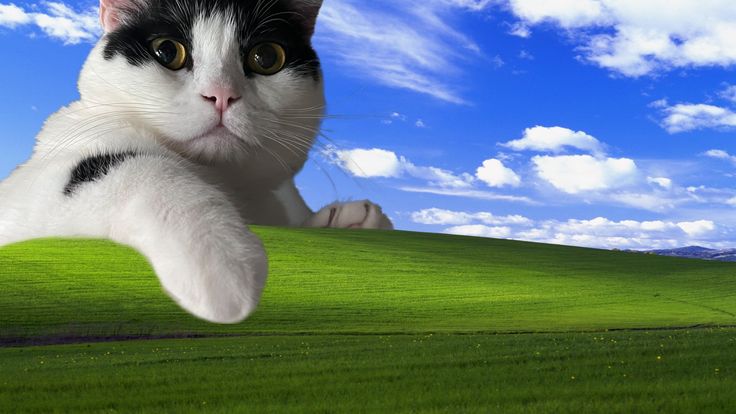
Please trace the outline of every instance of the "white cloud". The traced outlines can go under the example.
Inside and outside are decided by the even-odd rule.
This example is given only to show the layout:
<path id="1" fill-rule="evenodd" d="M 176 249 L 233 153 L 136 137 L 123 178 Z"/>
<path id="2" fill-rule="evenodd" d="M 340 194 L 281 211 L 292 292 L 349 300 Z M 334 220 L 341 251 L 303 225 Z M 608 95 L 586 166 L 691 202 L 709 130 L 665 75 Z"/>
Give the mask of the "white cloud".
<path id="1" fill-rule="evenodd" d="M 411 213 L 412 221 L 419 224 L 436 225 L 466 225 L 476 222 L 493 226 L 516 225 L 528 225 L 533 224 L 531 220 L 523 216 L 519 215 L 497 216 L 489 212 L 472 212 L 474 213 L 447 210 L 435 208 L 430 208 Z"/>
<path id="2" fill-rule="evenodd" d="M 328 146 L 323 151 L 323 155 L 333 163 L 339 166 L 354 176 L 362 178 L 396 178 L 407 176 L 426 181 L 429 185 L 444 188 L 470 188 L 474 180 L 472 176 L 466 173 L 458 174 L 440 168 L 429 166 L 417 166 L 402 156 L 398 156 L 395 152 L 377 148 L 367 149 L 360 149 L 340 150 L 332 146 Z"/>
<path id="3" fill-rule="evenodd" d="M 522 138 L 502 144 L 502 146 L 518 151 L 530 150 L 542 152 L 551 152 L 558 153 L 569 147 L 597 154 L 604 154 L 604 149 L 603 144 L 595 138 L 582 131 L 574 131 L 566 128 L 558 127 L 550 127 L 536 126 L 525 130 Z"/>
<path id="4" fill-rule="evenodd" d="M 713 149 L 715 150 L 710 150 L 705 152 L 704 155 L 709 157 L 721 159 L 731 159 L 732 156 L 725 151 L 723 150 L 719 150 Z"/>
<path id="5" fill-rule="evenodd" d="M 714 222 L 706 220 L 687 222 L 678 222 L 657 220 L 651 221 L 643 221 L 629 220 L 615 221 L 602 217 L 589 220 L 581 220 L 573 219 L 565 221 L 558 221 L 552 220 L 539 223 L 535 228 L 515 233 L 513 237 L 524 240 L 557 244 L 572 245 L 587 247 L 633 249 L 654 249 L 680 247 L 693 244 L 711 244 L 707 237 L 714 235 L 717 228 Z"/>
<path id="6" fill-rule="evenodd" d="M 732 163 L 736 164 L 736 156 L 732 155 L 727 152 L 723 150 L 714 149 L 712 150 L 706 151 L 703 155 L 713 158 L 726 160 L 731 162 Z"/>
<path id="7" fill-rule="evenodd" d="M 681 222 L 677 223 L 677 226 L 690 236 L 693 237 L 699 237 L 704 236 L 714 231 L 716 227 L 714 222 L 709 220 L 701 220 L 693 222 Z"/>
<path id="8" fill-rule="evenodd" d="M 13 28 L 19 25 L 29 24 L 32 20 L 32 17 L 22 9 L 14 4 L 0 4 L 0 26 L 8 27 Z"/>
<path id="9" fill-rule="evenodd" d="M 81 12 L 75 11 L 65 4 L 56 2 L 43 2 L 43 7 L 35 6 L 29 10 L 25 10 L 13 4 L 0 4 L 0 26 L 11 28 L 33 25 L 40 29 L 50 37 L 62 41 L 66 44 L 77 44 L 83 42 L 92 42 L 98 39 L 101 33 L 101 29 L 98 20 L 98 9 L 94 7 Z M 35 11 L 38 9 L 46 9 L 42 12 Z"/>
<path id="10" fill-rule="evenodd" d="M 405 185 L 397 188 L 401 191 L 498 201 L 519 202 L 530 204 L 537 204 L 526 196 L 509 195 L 479 190 L 476 185 L 480 180 L 468 173 L 456 173 L 437 167 L 416 165 L 404 157 L 398 155 L 392 151 L 377 148 L 341 150 L 329 144 L 321 153 L 330 163 L 338 166 L 353 176 L 364 178 L 393 178 L 422 180 L 421 185 Z M 494 163 L 484 163 L 480 176 L 497 185 L 502 179 L 514 183 L 514 176 L 504 176 L 500 178 L 492 175 Z M 515 174 L 510 170 L 503 169 L 495 172 L 506 174 Z M 489 178 L 484 175 L 491 174 Z"/>
<path id="11" fill-rule="evenodd" d="M 660 212 L 674 209 L 679 204 L 685 201 L 684 199 L 656 193 L 646 192 L 647 193 L 637 192 L 626 191 L 622 192 L 606 193 L 598 195 L 605 200 L 619 203 L 623 205 L 651 211 Z"/>
<path id="12" fill-rule="evenodd" d="M 471 56 L 480 56 L 480 48 L 476 43 L 450 24 L 451 16 L 461 10 L 482 10 L 490 3 L 486 1 L 437 0 L 422 2 L 409 1 L 405 2 L 360 2 L 352 0 L 327 0 L 321 12 L 315 41 L 324 55 L 332 55 L 354 75 L 370 79 L 387 86 L 409 90 L 428 95 L 451 103 L 462 104 L 464 100 L 448 80 L 459 78 L 462 73 L 460 62 L 467 62 Z"/>
<path id="13" fill-rule="evenodd" d="M 725 99 L 734 103 L 736 103 L 736 85 L 730 85 L 726 87 L 726 88 L 719 92 L 719 96 L 724 99 Z"/>
<path id="14" fill-rule="evenodd" d="M 717 128 L 736 127 L 736 112 L 726 108 L 708 104 L 677 104 L 677 105 L 666 107 L 661 110 L 666 114 L 661 124 L 669 133 L 676 133 L 707 128 Z"/>
<path id="15" fill-rule="evenodd" d="M 411 177 L 422 179 L 426 181 L 431 185 L 444 188 L 470 188 L 474 179 L 473 177 L 466 173 L 460 174 L 459 175 L 443 169 L 435 167 L 417 166 L 408 161 L 404 160 L 404 169 Z"/>
<path id="16" fill-rule="evenodd" d="M 681 247 L 681 243 L 676 239 L 664 239 L 642 238 L 611 236 L 598 236 L 587 234 L 578 234 L 550 233 L 542 229 L 521 234 L 520 240 L 562 245 L 607 249 L 638 249 L 645 250 Z"/>
<path id="17" fill-rule="evenodd" d="M 500 55 L 495 55 L 491 60 L 492 65 L 496 68 L 500 68 L 506 65 L 506 63 Z"/>
<path id="18" fill-rule="evenodd" d="M 527 25 L 519 22 L 511 25 L 509 32 L 511 35 L 523 38 L 527 38 L 531 37 L 531 31 Z"/>
<path id="19" fill-rule="evenodd" d="M 538 242 L 600 248 L 645 249 L 671 248 L 694 244 L 715 245 L 716 238 L 721 237 L 721 229 L 712 220 L 682 221 L 660 220 L 639 221 L 635 220 L 623 220 L 617 221 L 602 217 L 587 220 L 573 219 L 564 221 L 552 220 L 534 221 L 519 215 L 497 216 L 487 212 L 464 212 L 432 208 L 415 212 L 410 215 L 415 223 L 428 225 L 447 226 L 441 232 L 454 234 L 498 238 L 510 238 Z"/>
<path id="20" fill-rule="evenodd" d="M 653 108 L 657 108 L 660 109 L 665 108 L 669 106 L 669 103 L 667 99 L 660 99 L 650 103 L 648 106 Z"/>
<path id="21" fill-rule="evenodd" d="M 490 5 L 498 1 L 496 0 L 440 0 L 440 3 L 442 3 L 467 9 L 473 11 L 478 11 L 482 10 L 486 8 Z"/>
<path id="22" fill-rule="evenodd" d="M 381 123 L 385 125 L 390 125 L 394 123 L 395 122 L 401 121 L 402 122 L 406 122 L 407 118 L 407 116 L 398 112 L 393 112 L 385 119 L 381 119 Z"/>
<path id="23" fill-rule="evenodd" d="M 661 221 L 651 221 L 643 222 L 632 220 L 625 220 L 617 222 L 603 217 L 598 217 L 590 220 L 578 220 L 572 219 L 565 222 L 555 224 L 556 231 L 572 234 L 581 233 L 586 233 L 599 236 L 619 236 L 626 232 L 628 236 L 639 234 L 636 232 L 647 231 L 664 231 L 674 229 L 675 224 Z"/>
<path id="24" fill-rule="evenodd" d="M 365 178 L 378 177 L 399 177 L 402 173 L 403 167 L 402 162 L 394 152 L 375 148 L 373 149 L 333 150 L 329 155 L 344 169 L 357 177 Z"/>
<path id="25" fill-rule="evenodd" d="M 518 56 L 520 59 L 529 60 L 533 60 L 536 58 L 531 53 L 525 50 L 523 50 L 519 52 Z"/>
<path id="26" fill-rule="evenodd" d="M 502 187 L 507 186 L 518 187 L 521 183 L 521 179 L 512 169 L 505 167 L 503 163 L 496 159 L 490 159 L 483 162 L 482 166 L 477 169 L 476 176 L 479 180 L 491 187 Z"/>
<path id="27" fill-rule="evenodd" d="M 426 128 L 426 124 L 425 123 L 422 119 L 419 119 L 415 122 L 415 126 L 418 128 Z"/>
<path id="28" fill-rule="evenodd" d="M 393 112 L 390 116 L 390 118 L 402 121 L 406 121 L 407 117 L 405 117 L 407 116 L 397 112 Z"/>
<path id="29" fill-rule="evenodd" d="M 527 23 L 532 24 L 536 24 L 547 21 L 557 23 L 566 28 L 573 28 L 586 26 L 598 23 L 603 19 L 603 6 L 597 0 L 510 0 L 509 2 L 513 12 Z"/>
<path id="30" fill-rule="evenodd" d="M 571 156 L 536 156 L 531 159 L 535 166 L 538 176 L 560 190 L 570 194 L 575 194 L 587 191 L 603 190 L 625 186 L 634 181 L 638 173 L 637 166 L 633 160 L 626 158 L 605 158 L 601 159 L 586 155 L 573 155 Z"/>
<path id="31" fill-rule="evenodd" d="M 628 76 L 641 76 L 660 70 L 685 67 L 732 66 L 736 61 L 736 9 L 732 0 L 648 0 L 644 1 L 622 0 L 507 0 L 509 9 L 521 19 L 520 23 L 527 27 L 545 23 L 554 24 L 572 35 L 582 45 L 580 49 L 586 59 L 600 66 Z"/>
<path id="32" fill-rule="evenodd" d="M 656 185 L 664 189 L 671 189 L 673 184 L 672 180 L 668 178 L 664 177 L 647 177 L 647 181 L 648 183 Z"/>
<path id="33" fill-rule="evenodd" d="M 516 202 L 536 205 L 538 203 L 528 197 L 494 193 L 493 192 L 470 189 L 439 188 L 433 187 L 422 187 L 404 186 L 399 188 L 400 190 L 408 192 L 418 193 L 433 194 L 446 196 L 468 198 L 491 201 L 497 201 Z"/>
<path id="34" fill-rule="evenodd" d="M 444 232 L 448 234 L 468 236 L 492 238 L 506 238 L 510 237 L 512 233 L 511 228 L 507 227 L 493 227 L 482 225 L 464 225 L 447 228 Z"/>
<path id="35" fill-rule="evenodd" d="M 682 103 L 674 105 L 670 105 L 667 99 L 661 99 L 648 105 L 659 110 L 663 118 L 661 122 L 661 126 L 671 133 L 675 133 L 684 132 L 701 129 L 726 129 L 730 130 L 736 126 L 736 108 L 732 106 L 736 103 L 736 85 L 726 85 L 724 88 L 716 93 L 717 97 L 728 102 L 732 107 L 720 105 L 711 102 L 695 104 L 691 103 Z"/>
<path id="36" fill-rule="evenodd" d="M 690 201 L 693 201 L 702 205 L 709 205 L 722 204 L 732 206 L 736 206 L 736 189 L 732 188 L 718 188 L 705 186 L 701 185 L 702 186 L 692 186 L 682 189 L 685 193 L 683 194 L 688 197 Z M 730 212 L 728 212 L 729 219 L 734 215 Z M 718 213 L 712 213 L 709 217 L 713 217 Z M 736 162 L 736 160 L 731 160 L 732 162 Z"/>

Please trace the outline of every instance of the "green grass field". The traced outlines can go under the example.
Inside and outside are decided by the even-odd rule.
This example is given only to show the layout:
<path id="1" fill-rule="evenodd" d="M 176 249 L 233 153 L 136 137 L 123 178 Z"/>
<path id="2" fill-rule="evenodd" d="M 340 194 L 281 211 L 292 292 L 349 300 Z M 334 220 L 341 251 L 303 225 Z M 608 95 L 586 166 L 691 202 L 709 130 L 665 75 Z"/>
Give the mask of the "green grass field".
<path id="1" fill-rule="evenodd" d="M 347 412 L 729 412 L 736 404 L 736 299 L 736 264 L 711 262 L 516 242 L 414 233 L 256 228 L 269 252 L 271 271 L 260 309 L 244 323 L 226 326 L 208 324 L 187 315 L 166 297 L 146 261 L 132 250 L 103 241 L 43 240 L 0 248 L 0 367 L 0 412 L 201 412 Z"/>

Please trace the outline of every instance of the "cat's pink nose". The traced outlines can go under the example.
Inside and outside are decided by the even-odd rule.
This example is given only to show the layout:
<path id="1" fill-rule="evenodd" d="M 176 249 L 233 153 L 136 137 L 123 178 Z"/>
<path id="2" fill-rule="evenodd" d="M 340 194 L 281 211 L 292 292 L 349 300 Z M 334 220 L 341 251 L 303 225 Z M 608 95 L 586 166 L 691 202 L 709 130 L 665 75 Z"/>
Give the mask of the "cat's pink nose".
<path id="1" fill-rule="evenodd" d="M 234 103 L 238 101 L 241 97 L 237 95 L 234 91 L 228 88 L 217 87 L 213 87 L 200 94 L 204 99 L 213 103 L 219 112 L 223 113 Z"/>

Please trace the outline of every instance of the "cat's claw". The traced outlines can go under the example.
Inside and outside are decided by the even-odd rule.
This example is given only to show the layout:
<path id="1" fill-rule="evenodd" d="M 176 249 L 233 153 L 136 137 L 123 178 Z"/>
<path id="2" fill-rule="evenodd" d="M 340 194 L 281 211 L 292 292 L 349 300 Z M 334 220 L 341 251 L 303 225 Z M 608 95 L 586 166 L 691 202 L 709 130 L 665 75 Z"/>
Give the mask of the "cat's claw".
<path id="1" fill-rule="evenodd" d="M 346 203 L 334 203 L 326 206 L 310 217 L 305 223 L 305 227 L 336 228 L 352 228 L 393 230 L 393 225 L 389 218 L 383 213 L 381 207 L 369 201 L 361 201 Z"/>

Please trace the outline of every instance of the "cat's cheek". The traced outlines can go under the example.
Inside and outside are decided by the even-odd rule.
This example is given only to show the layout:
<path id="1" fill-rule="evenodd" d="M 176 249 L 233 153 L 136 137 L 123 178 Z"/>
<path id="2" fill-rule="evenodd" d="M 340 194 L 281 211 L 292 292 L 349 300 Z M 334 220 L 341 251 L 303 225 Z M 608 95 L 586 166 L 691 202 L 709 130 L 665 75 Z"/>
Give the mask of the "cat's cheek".
<path id="1" fill-rule="evenodd" d="M 294 108 L 296 107 L 307 108 L 309 104 L 324 102 L 323 88 L 322 82 L 300 72 L 296 69 L 292 68 L 287 68 L 276 74 L 271 76 L 261 76 L 252 80 L 256 96 L 263 106 L 275 111 L 287 108 Z"/>

